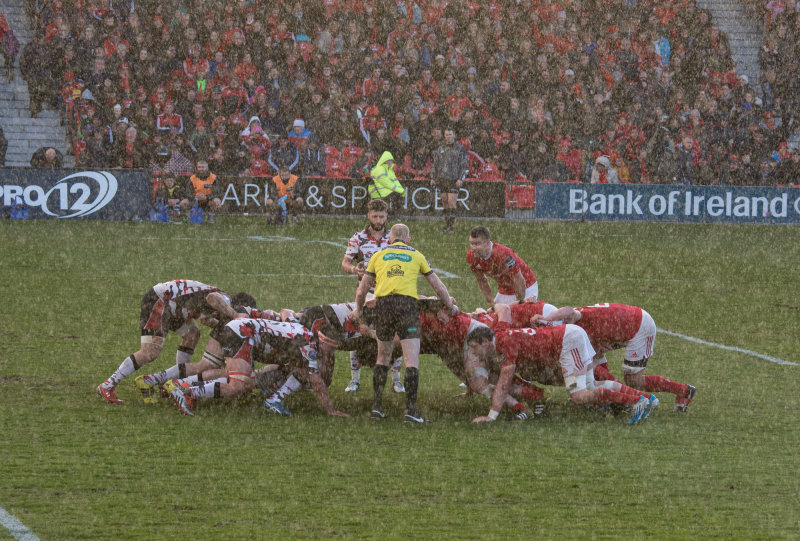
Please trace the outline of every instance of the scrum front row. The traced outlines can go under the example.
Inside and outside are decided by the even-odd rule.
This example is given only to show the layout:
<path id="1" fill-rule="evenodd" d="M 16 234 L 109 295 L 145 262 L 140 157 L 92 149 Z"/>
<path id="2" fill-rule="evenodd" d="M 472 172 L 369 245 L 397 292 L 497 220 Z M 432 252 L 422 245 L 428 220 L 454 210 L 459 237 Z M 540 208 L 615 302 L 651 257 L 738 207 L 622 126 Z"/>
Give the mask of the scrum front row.
<path id="1" fill-rule="evenodd" d="M 651 316 L 639 307 L 608 303 L 576 308 L 559 308 L 535 299 L 512 305 L 496 304 L 493 310 L 453 314 L 437 299 L 418 300 L 421 327 L 420 353 L 436 355 L 472 392 L 486 396 L 492 402 L 487 415 L 475 418 L 474 422 L 494 422 L 507 407 L 511 419 L 522 420 L 545 413 L 545 390 L 531 382 L 566 387 L 572 403 L 602 410 L 629 413 L 628 424 L 635 424 L 647 418 L 659 403 L 655 391 L 675 394 L 675 412 L 686 412 L 697 388 L 645 372 L 655 342 L 656 326 Z M 334 408 L 327 390 L 332 378 L 336 350 L 356 351 L 368 366 L 374 364 L 377 354 L 372 311 L 368 308 L 356 322 L 350 316 L 356 306 L 353 302 L 308 307 L 299 312 L 259 310 L 253 297 L 245 293 L 231 295 L 215 287 L 191 280 L 175 280 L 154 285 L 143 297 L 140 316 L 141 348 L 123 360 L 118 369 L 96 389 L 108 403 L 123 403 L 116 395 L 117 384 L 160 355 L 168 331 L 182 336 L 174 365 L 162 371 L 136 377 L 135 384 L 146 403 L 154 401 L 159 393 L 168 394 L 183 415 L 193 415 L 198 401 L 245 395 L 260 387 L 266 409 L 277 414 L 291 415 L 284 402 L 289 395 L 309 384 L 328 415 L 348 416 Z M 624 348 L 623 381 L 616 380 L 608 369 L 605 352 Z M 201 334 L 197 322 L 213 328 L 200 362 L 190 362 Z M 256 362 L 266 365 L 255 371 Z"/>

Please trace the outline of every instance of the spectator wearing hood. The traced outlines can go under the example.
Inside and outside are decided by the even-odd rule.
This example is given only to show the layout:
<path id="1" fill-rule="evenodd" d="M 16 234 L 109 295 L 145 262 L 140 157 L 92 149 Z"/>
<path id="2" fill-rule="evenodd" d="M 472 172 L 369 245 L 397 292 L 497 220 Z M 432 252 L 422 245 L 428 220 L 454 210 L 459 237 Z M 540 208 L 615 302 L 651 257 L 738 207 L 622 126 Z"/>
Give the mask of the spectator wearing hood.
<path id="1" fill-rule="evenodd" d="M 603 155 L 596 158 L 595 163 L 592 169 L 590 177 L 590 183 L 594 184 L 597 183 L 610 183 L 617 184 L 619 183 L 619 179 L 615 170 L 611 168 L 610 160 L 608 156 Z"/>
<path id="2" fill-rule="evenodd" d="M 368 185 L 368 193 L 371 199 L 382 198 L 390 205 L 390 213 L 393 209 L 395 215 L 402 206 L 402 199 L 405 194 L 405 189 L 397 178 L 394 169 L 394 158 L 391 152 L 384 151 L 375 167 L 370 170 L 370 181 Z"/>

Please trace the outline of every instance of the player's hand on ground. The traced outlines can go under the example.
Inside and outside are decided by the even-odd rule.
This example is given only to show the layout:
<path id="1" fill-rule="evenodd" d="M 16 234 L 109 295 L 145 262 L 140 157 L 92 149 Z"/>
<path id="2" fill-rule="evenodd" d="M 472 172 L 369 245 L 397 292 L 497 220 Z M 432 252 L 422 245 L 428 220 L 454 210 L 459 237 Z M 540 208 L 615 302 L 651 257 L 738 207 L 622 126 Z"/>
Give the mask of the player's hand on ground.
<path id="1" fill-rule="evenodd" d="M 474 419 L 473 418 L 473 423 L 491 422 L 495 420 L 488 416 L 481 416 Z"/>
<path id="2" fill-rule="evenodd" d="M 339 411 L 335 410 L 331 412 L 329 412 L 330 417 L 331 416 L 344 417 L 350 417 L 350 415 Z"/>

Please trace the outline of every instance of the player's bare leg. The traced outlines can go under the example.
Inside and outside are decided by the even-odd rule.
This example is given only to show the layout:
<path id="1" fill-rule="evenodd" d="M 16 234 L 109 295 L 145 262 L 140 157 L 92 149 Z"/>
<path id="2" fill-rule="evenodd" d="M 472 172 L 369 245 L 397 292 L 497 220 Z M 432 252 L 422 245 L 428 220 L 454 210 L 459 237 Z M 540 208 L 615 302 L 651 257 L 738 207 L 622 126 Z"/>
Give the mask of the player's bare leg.
<path id="1" fill-rule="evenodd" d="M 256 384 L 250 362 L 239 358 L 228 358 L 225 365 L 228 375 L 227 381 L 216 380 L 208 382 L 198 386 L 193 386 L 182 380 L 173 380 L 165 385 L 182 413 L 190 415 L 194 400 L 205 398 L 228 398 L 242 395 L 252 390 Z"/>

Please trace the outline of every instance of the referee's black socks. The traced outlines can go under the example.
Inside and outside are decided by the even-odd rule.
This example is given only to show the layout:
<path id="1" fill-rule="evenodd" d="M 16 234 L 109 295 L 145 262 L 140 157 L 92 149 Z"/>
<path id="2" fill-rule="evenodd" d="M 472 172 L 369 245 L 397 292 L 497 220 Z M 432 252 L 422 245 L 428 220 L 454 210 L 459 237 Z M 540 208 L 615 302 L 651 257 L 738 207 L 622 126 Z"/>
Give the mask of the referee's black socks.
<path id="1" fill-rule="evenodd" d="M 374 396 L 373 409 L 376 410 L 382 411 L 382 397 L 387 378 L 389 367 L 384 365 L 376 364 L 373 370 L 373 384 Z"/>
<path id="2" fill-rule="evenodd" d="M 418 368 L 410 367 L 406 367 L 404 379 L 404 383 L 406 391 L 407 407 L 407 413 L 413 415 L 417 414 L 416 406 L 419 377 L 419 373 Z"/>

